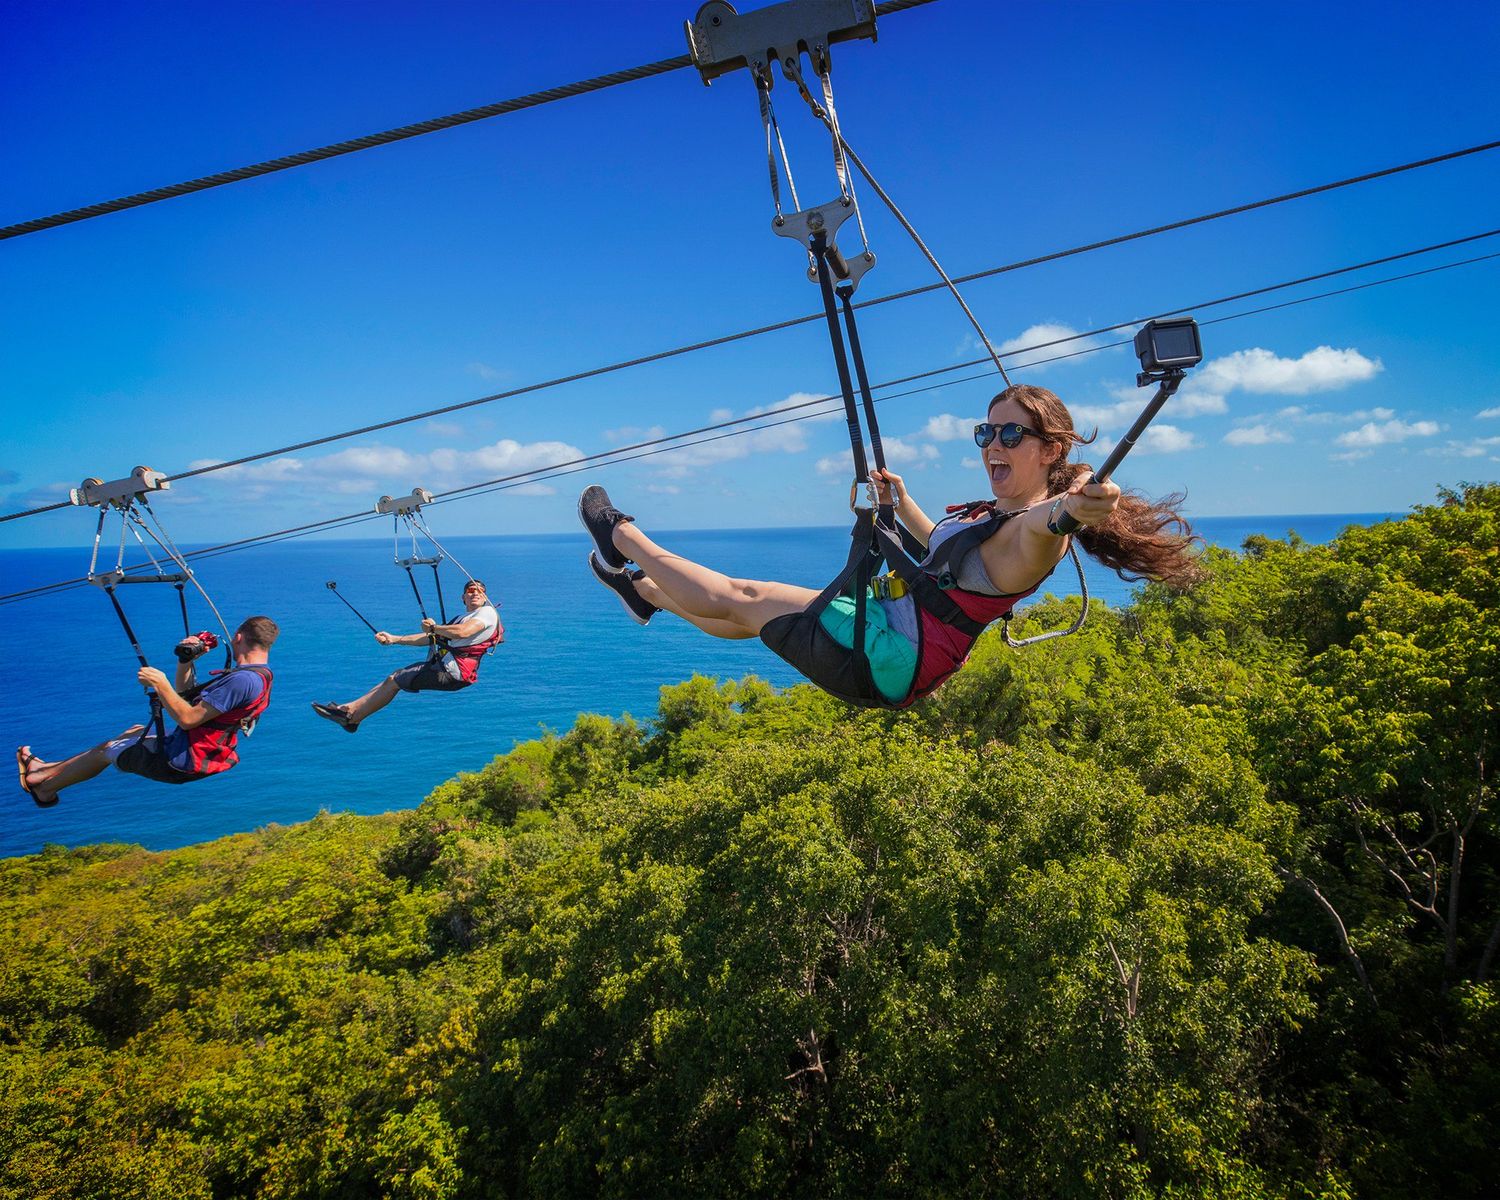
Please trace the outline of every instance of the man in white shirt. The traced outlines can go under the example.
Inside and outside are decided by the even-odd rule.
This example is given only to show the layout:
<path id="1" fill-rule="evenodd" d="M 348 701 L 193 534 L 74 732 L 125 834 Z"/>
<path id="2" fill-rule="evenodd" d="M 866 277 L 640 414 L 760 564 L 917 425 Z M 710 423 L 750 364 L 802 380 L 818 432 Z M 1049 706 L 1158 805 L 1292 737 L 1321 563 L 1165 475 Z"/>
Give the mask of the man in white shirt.
<path id="1" fill-rule="evenodd" d="M 381 645 L 431 645 L 429 657 L 395 672 L 362 697 L 346 705 L 313 703 L 314 711 L 352 733 L 366 717 L 390 704 L 398 692 L 453 691 L 464 689 L 476 681 L 479 664 L 486 653 L 504 640 L 504 629 L 481 581 L 471 579 L 464 588 L 463 597 L 466 613 L 459 619 L 443 625 L 429 618 L 422 620 L 422 632 L 408 635 L 392 635 L 382 630 L 374 635 Z"/>

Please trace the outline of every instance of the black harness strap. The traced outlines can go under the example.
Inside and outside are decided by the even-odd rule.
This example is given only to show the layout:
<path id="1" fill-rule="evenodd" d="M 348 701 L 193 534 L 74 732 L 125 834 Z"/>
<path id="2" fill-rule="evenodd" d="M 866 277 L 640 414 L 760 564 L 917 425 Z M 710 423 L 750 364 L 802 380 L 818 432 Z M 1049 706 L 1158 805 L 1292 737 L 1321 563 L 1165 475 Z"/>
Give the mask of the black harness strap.
<path id="1" fill-rule="evenodd" d="M 837 594 L 849 594 L 854 603 L 853 658 L 860 686 L 873 695 L 875 690 L 865 646 L 868 617 L 869 584 L 882 557 L 874 545 L 875 515 L 871 509 L 857 507 L 852 549 L 845 569 L 806 611 L 820 614 Z M 821 232 L 813 236 L 810 247 L 813 254 L 845 410 L 855 474 L 855 487 L 869 478 L 869 472 L 844 338 L 840 329 L 829 262 L 827 235 Z M 879 465 L 884 464 L 862 359 L 859 353 L 856 333 L 853 345 L 870 421 L 871 435 Z M 846 322 L 853 333 L 852 311 L 846 305 Z"/>
<path id="2" fill-rule="evenodd" d="M 883 473 L 886 467 L 876 413 L 860 344 L 852 301 L 853 287 L 847 283 L 837 288 L 836 292 L 841 302 L 850 353 L 855 371 L 871 445 L 871 451 L 877 470 Z M 895 525 L 893 504 L 880 504 L 879 509 L 879 523 L 889 529 Z"/>
<path id="3" fill-rule="evenodd" d="M 104 589 L 113 606 L 115 611 L 142 668 L 150 665 L 140 646 L 136 635 L 117 597 L 113 586 L 109 586 Z M 153 687 L 147 691 L 150 707 L 150 724 L 154 727 L 158 750 L 164 746 L 165 740 L 163 706 L 159 695 Z M 186 621 L 185 599 L 183 605 L 185 625 Z M 178 585 L 179 594 L 182 590 L 181 585 Z"/>

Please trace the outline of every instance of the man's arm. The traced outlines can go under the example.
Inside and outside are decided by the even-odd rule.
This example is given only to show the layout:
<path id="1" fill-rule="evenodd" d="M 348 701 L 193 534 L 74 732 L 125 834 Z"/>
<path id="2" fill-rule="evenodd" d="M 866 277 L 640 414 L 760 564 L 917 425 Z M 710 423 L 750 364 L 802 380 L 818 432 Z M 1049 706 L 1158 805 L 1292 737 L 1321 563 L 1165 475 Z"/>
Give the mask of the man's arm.
<path id="1" fill-rule="evenodd" d="M 463 638 L 470 637 L 482 631 L 485 627 L 485 622 L 477 618 L 471 618 L 463 621 L 446 624 L 433 623 L 430 630 L 439 637 L 448 638 Z"/>
<path id="2" fill-rule="evenodd" d="M 430 639 L 426 632 L 408 635 L 393 635 L 381 630 L 375 634 L 377 642 L 383 645 L 418 646 L 427 644 Z"/>
<path id="3" fill-rule="evenodd" d="M 205 703 L 190 704 L 178 693 L 160 670 L 150 666 L 139 669 L 137 676 L 139 682 L 157 692 L 166 713 L 181 727 L 186 730 L 195 728 L 220 715 L 221 711 Z"/>

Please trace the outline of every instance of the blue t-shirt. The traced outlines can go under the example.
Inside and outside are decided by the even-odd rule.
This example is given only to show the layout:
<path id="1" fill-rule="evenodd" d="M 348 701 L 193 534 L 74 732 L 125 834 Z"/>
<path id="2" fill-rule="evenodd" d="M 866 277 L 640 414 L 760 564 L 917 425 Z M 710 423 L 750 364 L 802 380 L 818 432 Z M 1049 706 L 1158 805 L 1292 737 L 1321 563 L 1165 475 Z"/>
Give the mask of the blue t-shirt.
<path id="1" fill-rule="evenodd" d="M 253 703 L 265 690 L 266 682 L 260 671 L 239 668 L 214 679 L 205 686 L 195 702 L 207 704 L 222 714 Z M 168 735 L 165 748 L 170 764 L 175 768 L 185 771 L 190 770 L 188 755 L 188 733 L 178 726 Z"/>

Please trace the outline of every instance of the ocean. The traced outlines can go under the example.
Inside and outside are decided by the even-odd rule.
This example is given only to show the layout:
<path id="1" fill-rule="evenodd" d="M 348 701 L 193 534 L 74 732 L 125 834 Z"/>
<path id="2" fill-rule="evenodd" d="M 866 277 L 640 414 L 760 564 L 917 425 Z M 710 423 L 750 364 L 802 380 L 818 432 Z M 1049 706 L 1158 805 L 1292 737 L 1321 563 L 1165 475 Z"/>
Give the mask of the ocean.
<path id="1" fill-rule="evenodd" d="M 267 614 L 283 628 L 270 660 L 275 672 L 273 703 L 251 738 L 241 740 L 241 765 L 222 777 L 180 788 L 155 784 L 111 770 L 64 793 L 58 806 L 42 811 L 11 782 L 0 802 L 0 857 L 35 853 L 48 844 L 134 843 L 157 851 L 314 816 L 321 810 L 375 813 L 414 807 L 437 785 L 547 731 L 566 732 L 580 712 L 650 719 L 661 688 L 698 673 L 731 679 L 753 674 L 782 687 L 799 678 L 756 640 L 713 640 L 666 614 L 639 628 L 586 568 L 587 539 L 580 533 L 445 539 L 452 553 L 499 598 L 507 641 L 483 662 L 479 684 L 457 694 L 402 695 L 351 735 L 311 713 L 312 701 L 351 701 L 395 668 L 423 657 L 419 649 L 381 646 L 324 585 L 330 580 L 381 629 L 415 632 L 419 616 L 404 572 L 393 564 L 389 539 L 292 541 L 200 560 L 195 569 L 232 628 L 247 615 Z M 84 587 L 0 607 L 0 652 L 16 671 L 0 696 L 0 747 L 28 744 L 44 759 L 62 758 L 105 740 L 148 716 L 132 652 L 103 593 Z M 779 579 L 821 589 L 848 553 L 846 528 L 661 532 L 663 546 L 740 577 Z M 1350 524 L 1369 524 L 1397 514 L 1197 518 L 1193 527 L 1212 543 L 1236 550 L 1253 533 L 1325 543 Z M 175 594 L 169 586 L 120 589 L 132 623 L 154 664 L 172 674 L 171 646 L 181 635 Z M 82 576 L 88 549 L 0 551 L 0 593 Z M 1128 603 L 1133 588 L 1085 558 L 1090 594 L 1115 607 Z M 1076 594 L 1077 578 L 1065 560 L 1049 583 L 1052 595 Z M 189 603 L 193 630 L 213 625 L 205 606 Z M 455 604 L 462 578 L 449 567 L 444 595 Z M 220 664 L 218 651 L 202 662 Z"/>

